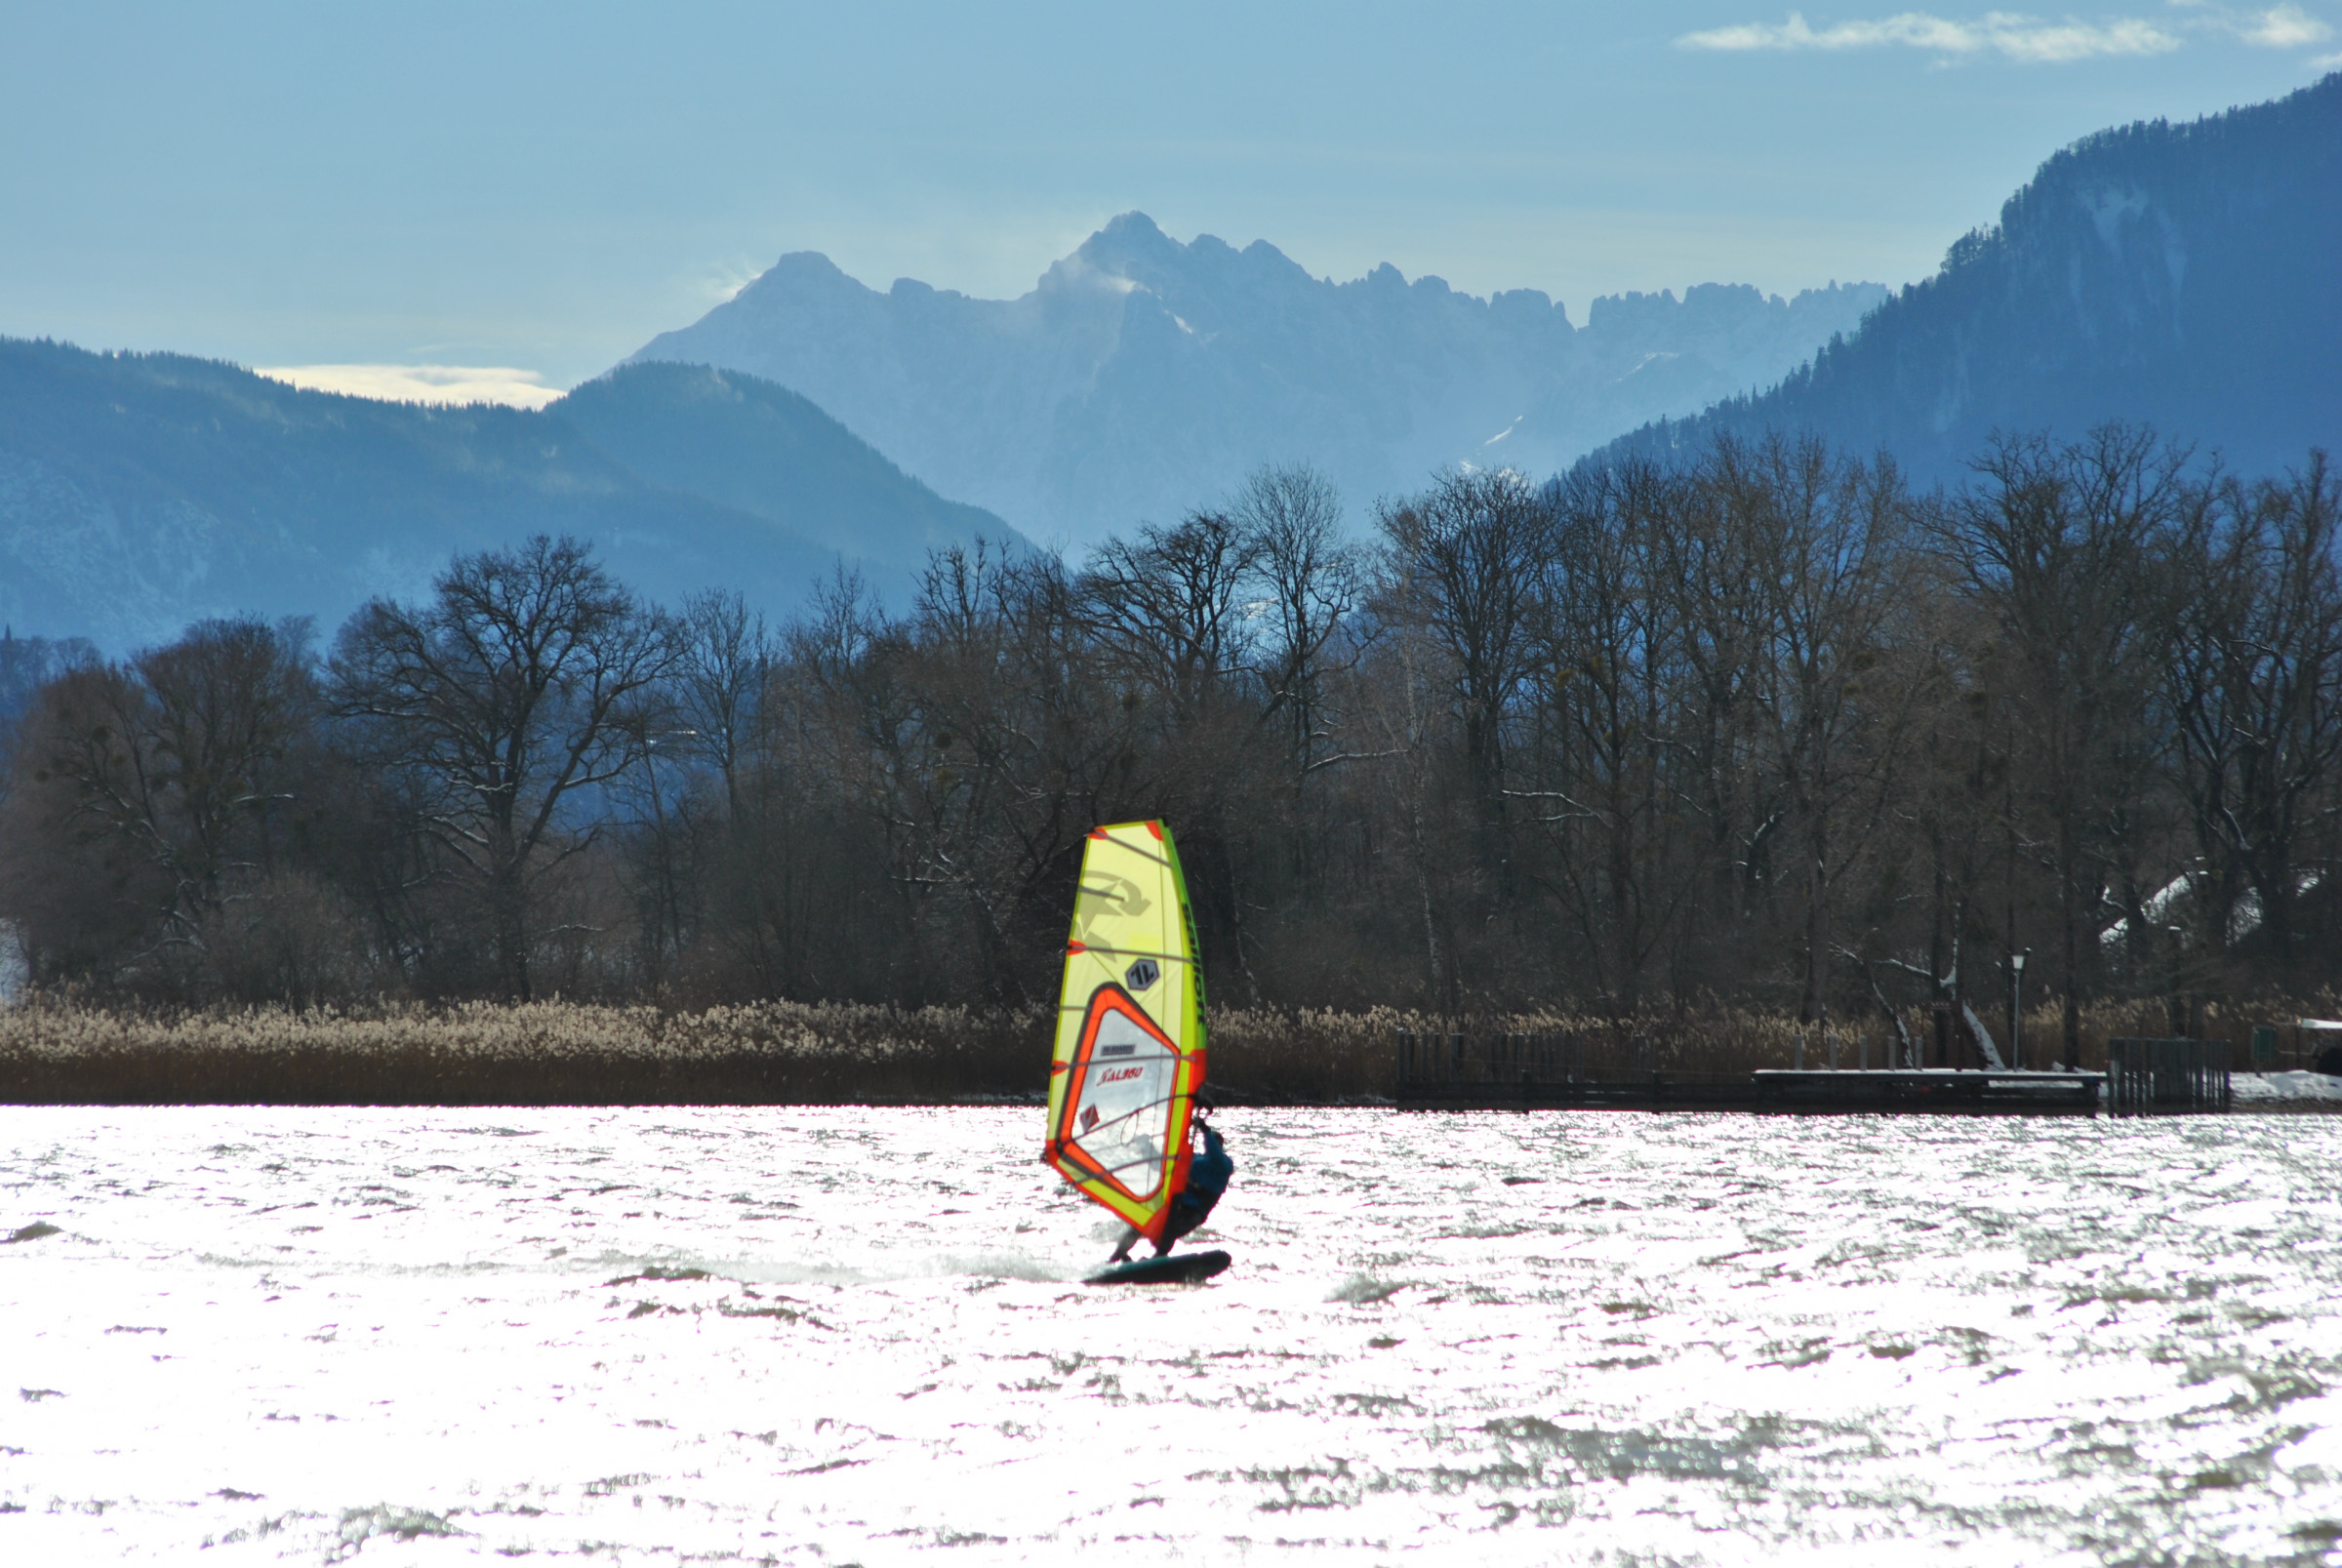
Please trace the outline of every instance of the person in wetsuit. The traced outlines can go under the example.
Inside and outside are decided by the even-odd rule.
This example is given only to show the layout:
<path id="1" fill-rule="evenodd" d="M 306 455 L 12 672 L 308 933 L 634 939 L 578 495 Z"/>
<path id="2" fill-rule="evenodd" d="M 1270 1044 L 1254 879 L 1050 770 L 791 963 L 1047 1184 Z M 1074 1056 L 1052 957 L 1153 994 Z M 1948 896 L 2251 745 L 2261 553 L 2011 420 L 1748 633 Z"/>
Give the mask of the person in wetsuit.
<path id="1" fill-rule="evenodd" d="M 1175 1241 L 1201 1226 L 1232 1179 L 1233 1162 L 1225 1149 L 1223 1140 L 1198 1109 L 1191 1122 L 1191 1135 L 1200 1134 L 1202 1149 L 1191 1153 L 1186 1185 L 1172 1200 L 1162 1235 L 1154 1244 L 1156 1257 L 1166 1255 Z M 1142 1233 L 1132 1227 L 1109 1262 L 1125 1262 Z"/>

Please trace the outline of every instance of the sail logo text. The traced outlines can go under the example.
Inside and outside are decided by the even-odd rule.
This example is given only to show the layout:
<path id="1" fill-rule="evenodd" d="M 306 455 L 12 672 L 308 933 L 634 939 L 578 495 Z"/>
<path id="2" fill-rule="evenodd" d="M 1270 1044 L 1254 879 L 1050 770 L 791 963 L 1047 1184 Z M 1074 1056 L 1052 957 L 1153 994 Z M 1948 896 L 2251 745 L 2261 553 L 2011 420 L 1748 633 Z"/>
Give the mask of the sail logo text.
<path id="1" fill-rule="evenodd" d="M 1101 1084 L 1111 1084 L 1139 1077 L 1147 1070 L 1143 1065 L 1134 1065 L 1106 1072 L 1100 1078 Z"/>

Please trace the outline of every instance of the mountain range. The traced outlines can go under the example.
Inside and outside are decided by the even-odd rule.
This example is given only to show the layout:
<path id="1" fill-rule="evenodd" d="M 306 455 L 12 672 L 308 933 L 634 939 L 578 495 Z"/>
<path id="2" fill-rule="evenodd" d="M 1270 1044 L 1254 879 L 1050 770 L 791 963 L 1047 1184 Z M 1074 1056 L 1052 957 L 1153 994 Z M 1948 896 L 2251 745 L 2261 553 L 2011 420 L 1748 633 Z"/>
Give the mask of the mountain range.
<path id="1" fill-rule="evenodd" d="M 707 364 L 762 376 L 800 391 L 941 491 L 993 509 L 1035 538 L 1082 545 L 1216 500 L 1260 462 L 1312 461 L 1361 509 L 1383 494 L 1419 488 L 1434 470 L 1464 460 L 1546 471 L 1652 418 L 1693 413 L 1727 395 L 1773 382 L 1888 296 L 1879 284 L 1833 285 L 1786 300 L 1739 285 L 1598 298 L 1581 329 L 1543 292 L 1519 289 L 1483 299 L 1384 265 L 1350 283 L 1316 278 L 1264 240 L 1238 250 L 1208 234 L 1181 244 L 1138 212 L 1114 218 L 1015 301 L 984 301 L 903 278 L 882 294 L 853 280 L 819 253 L 791 253 L 692 326 L 657 336 L 631 359 Z"/>
<path id="2" fill-rule="evenodd" d="M 327 633 L 370 595 L 418 595 L 453 552 L 509 543 L 538 530 L 588 538 L 609 566 L 642 593 L 670 603 L 701 587 L 738 587 L 762 608 L 786 611 L 809 586 L 849 561 L 898 603 L 932 544 L 987 537 L 1018 546 L 1016 532 L 992 514 L 940 499 L 798 394 L 748 376 L 683 366 L 629 367 L 581 386 L 541 412 L 486 406 L 437 408 L 302 390 L 222 363 L 166 354 L 98 354 L 52 342 L 0 339 L 0 622 L 47 636 L 83 636 L 115 651 L 172 635 L 190 619 L 246 612 L 313 615 Z"/>
<path id="3" fill-rule="evenodd" d="M 1785 300 L 1734 285 L 1598 299 L 1582 327 L 1534 290 L 1475 298 L 1386 266 L 1346 284 L 1312 277 L 1268 243 L 1175 242 L 1138 213 L 1113 220 L 1015 301 L 979 301 L 903 279 L 879 294 L 810 252 L 787 256 L 728 302 L 540 411 L 398 404 L 302 390 L 216 361 L 0 338 L 0 626 L 124 651 L 210 614 L 313 615 L 328 631 L 370 594 L 420 594 L 451 553 L 557 530 L 588 537 L 617 574 L 663 602 L 719 584 L 785 614 L 821 579 L 851 565 L 899 606 L 930 548 L 979 539 L 1081 545 L 1216 500 L 1260 462 L 1311 461 L 1345 489 L 1354 513 L 1458 461 L 1549 473 L 1591 452 L 1678 454 L 1724 430 L 1812 429 L 1852 450 L 1891 452 L 1921 479 L 1955 478 L 1995 430 L 2079 433 L 2107 419 L 2141 420 L 2250 471 L 2276 471 L 2342 439 L 2342 73 L 2281 100 L 2184 125 L 2137 124 L 2061 150 L 1928 280 L 1900 290 L 1838 284 Z"/>
<path id="4" fill-rule="evenodd" d="M 1858 451 L 1889 451 L 1919 479 L 1956 480 L 1995 430 L 2073 437 L 2107 420 L 2143 422 L 2246 472 L 2275 473 L 2302 463 L 2311 448 L 2342 449 L 2342 72 L 2280 100 L 2181 125 L 2148 121 L 2097 134 L 2052 156 L 2003 207 L 1998 223 L 1956 242 L 1937 275 L 1902 290 L 1849 336 L 1762 394 L 1731 398 L 1697 418 L 1652 423 L 1611 449 L 1665 455 L 1700 445 L 1717 431 L 1812 430 Z"/>

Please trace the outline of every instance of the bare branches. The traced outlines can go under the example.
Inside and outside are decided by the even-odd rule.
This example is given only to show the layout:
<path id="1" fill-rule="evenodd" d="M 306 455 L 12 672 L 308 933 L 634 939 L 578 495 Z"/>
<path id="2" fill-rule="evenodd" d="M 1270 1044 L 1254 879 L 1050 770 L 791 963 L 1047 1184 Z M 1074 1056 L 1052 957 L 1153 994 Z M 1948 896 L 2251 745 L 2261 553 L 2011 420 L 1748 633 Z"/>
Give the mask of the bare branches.
<path id="1" fill-rule="evenodd" d="M 363 724 L 384 763 L 407 770 L 437 803 L 419 820 L 479 883 L 491 911 L 500 971 L 511 995 L 531 995 L 531 930 L 537 881 L 599 830 L 586 820 L 555 840 L 569 804 L 639 765 L 648 753 L 650 725 L 642 714 L 678 658 L 677 638 L 665 619 L 645 610 L 599 567 L 582 542 L 540 536 L 513 549 L 460 556 L 437 581 L 433 599 L 413 608 L 378 600 L 359 613 L 340 637 L 333 663 L 337 711 Z"/>
<path id="2" fill-rule="evenodd" d="M 2003 442 L 1951 494 L 1916 498 L 1892 464 L 1788 438 L 1719 443 L 1676 462 L 1586 465 L 1553 484 L 1460 468 L 1379 503 L 1369 549 L 1346 536 L 1341 499 L 1308 467 L 1268 467 L 1168 526 L 1135 528 L 1083 562 L 983 542 L 937 552 L 901 616 L 846 570 L 769 628 L 737 593 L 696 595 L 672 621 L 637 603 L 572 540 L 460 557 L 420 603 L 370 605 L 341 632 L 322 706 L 298 628 L 217 629 L 111 665 L 51 671 L 0 786 L 0 918 L 19 923 L 39 974 L 192 989 L 365 984 L 427 994 L 598 988 L 611 992 L 1021 1004 L 1048 996 L 1082 838 L 1097 823 L 1161 816 L 1177 824 L 1212 984 L 1267 1006 L 1592 1007 L 1620 1017 L 1725 997 L 1827 1020 L 1922 994 L 1953 1003 L 1988 1059 L 2010 950 L 2048 949 L 2025 981 L 2068 999 L 2329 978 L 2342 895 L 2342 496 L 2321 460 L 2279 481 L 2236 482 L 2132 429 Z"/>

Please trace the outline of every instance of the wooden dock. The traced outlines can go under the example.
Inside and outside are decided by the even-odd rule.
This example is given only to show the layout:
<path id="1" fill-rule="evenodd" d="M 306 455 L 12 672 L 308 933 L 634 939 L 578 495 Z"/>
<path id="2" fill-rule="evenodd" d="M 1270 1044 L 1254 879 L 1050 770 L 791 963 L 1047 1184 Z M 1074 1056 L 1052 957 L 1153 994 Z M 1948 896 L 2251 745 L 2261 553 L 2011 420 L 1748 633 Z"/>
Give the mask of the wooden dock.
<path id="1" fill-rule="evenodd" d="M 2105 1074 L 2007 1069 L 1955 1070 L 1937 1068 L 1838 1071 L 1761 1070 L 1753 1074 L 1753 1087 L 1761 1108 L 1780 1110 L 1860 1112 L 1950 1112 L 1979 1114 L 2095 1114 L 2100 1107 Z"/>
<path id="2" fill-rule="evenodd" d="M 2232 1106 L 2230 1048 L 2222 1042 L 2186 1038 L 2118 1038 L 2109 1042 L 2110 1073 L 1955 1066 L 1699 1072 L 1663 1067 L 1648 1038 L 1622 1027 L 1609 1036 L 1551 1033 L 1401 1032 L 1394 1038 L 1396 1104 L 1410 1109 L 1586 1108 L 1808 1113 L 1930 1113 L 2043 1115 L 2158 1114 L 2226 1111 Z"/>

